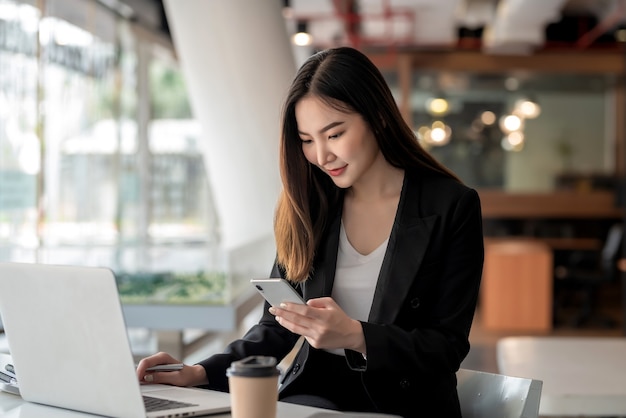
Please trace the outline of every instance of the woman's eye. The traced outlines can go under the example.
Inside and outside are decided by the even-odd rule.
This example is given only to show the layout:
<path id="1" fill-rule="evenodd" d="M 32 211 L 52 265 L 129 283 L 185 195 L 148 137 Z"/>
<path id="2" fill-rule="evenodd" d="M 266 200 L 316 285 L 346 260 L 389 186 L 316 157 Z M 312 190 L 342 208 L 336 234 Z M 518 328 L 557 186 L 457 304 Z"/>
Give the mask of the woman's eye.
<path id="1" fill-rule="evenodd" d="M 337 133 L 329 136 L 328 139 L 336 139 L 340 137 L 343 133 L 344 132 L 339 132 L 341 133 Z"/>
<path id="2" fill-rule="evenodd" d="M 302 144 L 308 144 L 312 143 L 312 141 L 307 139 L 301 139 Z"/>

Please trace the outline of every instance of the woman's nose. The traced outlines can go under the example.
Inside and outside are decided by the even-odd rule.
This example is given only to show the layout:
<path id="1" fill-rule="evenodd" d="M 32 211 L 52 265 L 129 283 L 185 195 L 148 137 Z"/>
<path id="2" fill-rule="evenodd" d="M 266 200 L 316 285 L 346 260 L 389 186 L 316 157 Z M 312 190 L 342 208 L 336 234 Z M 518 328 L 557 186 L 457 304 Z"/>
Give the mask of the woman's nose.
<path id="1" fill-rule="evenodd" d="M 328 162 L 333 160 L 334 156 L 334 155 L 328 148 L 324 140 L 320 143 L 318 143 L 317 148 L 316 150 L 317 154 L 318 165 L 322 166 L 326 164 Z"/>

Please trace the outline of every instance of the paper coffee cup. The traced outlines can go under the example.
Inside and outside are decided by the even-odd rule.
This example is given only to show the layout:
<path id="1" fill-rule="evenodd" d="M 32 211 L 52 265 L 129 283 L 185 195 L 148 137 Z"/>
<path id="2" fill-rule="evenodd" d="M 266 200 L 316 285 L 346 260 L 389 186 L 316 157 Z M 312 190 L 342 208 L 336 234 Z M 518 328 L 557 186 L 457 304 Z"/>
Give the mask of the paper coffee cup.
<path id="1" fill-rule="evenodd" d="M 231 418 L 275 418 L 278 398 L 278 377 L 280 372 L 276 365 L 277 361 L 274 357 L 260 356 L 251 356 L 242 360 L 231 363 L 231 367 L 226 371 L 229 381 L 229 388 L 231 403 Z"/>

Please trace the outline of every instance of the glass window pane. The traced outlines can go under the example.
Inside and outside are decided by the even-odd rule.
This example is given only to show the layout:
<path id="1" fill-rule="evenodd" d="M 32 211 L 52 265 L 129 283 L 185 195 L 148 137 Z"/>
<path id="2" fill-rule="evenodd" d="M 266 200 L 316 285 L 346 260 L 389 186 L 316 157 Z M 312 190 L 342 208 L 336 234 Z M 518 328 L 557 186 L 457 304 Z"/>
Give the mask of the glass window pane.
<path id="1" fill-rule="evenodd" d="M 115 16 L 93 2 L 73 0 L 77 8 L 72 23 L 55 15 L 66 10 L 67 4 L 58 0 L 47 3 L 47 15 L 41 22 L 41 35 L 43 98 L 41 107 L 43 111 L 42 130 L 45 140 L 44 227 L 41 233 L 46 261 L 68 263 L 108 263 L 110 250 L 94 248 L 99 245 L 114 245 L 117 239 L 118 179 L 122 141 L 124 128 L 118 121 L 117 108 L 114 104 L 118 95 L 115 38 L 108 36 L 105 40 L 97 36 L 98 29 L 87 24 L 94 20 L 104 27 L 116 28 Z M 86 17 L 90 13 L 98 19 L 90 20 Z M 131 131 L 131 143 L 135 137 Z"/>
<path id="2" fill-rule="evenodd" d="M 37 183 L 40 166 L 40 146 L 37 121 L 37 28 L 41 15 L 32 2 L 21 2 L 0 0 L 0 249 L 0 259 L 9 260 L 32 261 L 38 244 L 37 233 L 38 218 L 37 213 Z"/>

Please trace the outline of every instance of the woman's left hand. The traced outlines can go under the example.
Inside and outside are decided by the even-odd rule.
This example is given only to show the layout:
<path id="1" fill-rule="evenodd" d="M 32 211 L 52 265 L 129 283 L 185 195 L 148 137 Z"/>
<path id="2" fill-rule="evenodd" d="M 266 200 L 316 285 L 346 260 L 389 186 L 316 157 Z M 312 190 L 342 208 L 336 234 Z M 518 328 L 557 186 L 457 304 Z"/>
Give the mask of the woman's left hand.
<path id="1" fill-rule="evenodd" d="M 336 303 L 332 298 L 328 297 L 309 299 L 305 305 L 290 303 L 284 303 L 277 307 L 270 307 L 270 312 L 282 326 L 295 333 L 303 336 L 312 347 L 320 349 L 351 349 L 365 354 L 365 344 L 362 327 L 360 322 L 349 317 Z"/>

